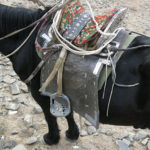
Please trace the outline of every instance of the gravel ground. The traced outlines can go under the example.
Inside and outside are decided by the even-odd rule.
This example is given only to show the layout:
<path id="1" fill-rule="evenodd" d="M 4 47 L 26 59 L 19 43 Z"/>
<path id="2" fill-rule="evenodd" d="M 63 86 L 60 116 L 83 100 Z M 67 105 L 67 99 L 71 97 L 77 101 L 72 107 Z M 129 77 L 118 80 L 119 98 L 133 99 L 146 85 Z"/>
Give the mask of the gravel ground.
<path id="1" fill-rule="evenodd" d="M 65 131 L 67 128 L 66 120 L 62 118 L 58 120 L 61 132 L 61 139 L 58 145 L 52 146 L 48 146 L 43 143 L 41 139 L 42 135 L 47 131 L 47 126 L 40 108 L 38 106 L 34 101 L 31 96 L 27 89 L 26 85 L 21 82 L 18 77 L 12 69 L 12 66 L 8 59 L 4 59 L 6 60 L 0 61 L 0 150 L 4 149 L 9 150 L 11 149 L 16 150 L 69 150 L 79 149 L 82 150 L 118 150 L 120 145 L 121 150 L 145 150 L 150 149 L 150 130 L 139 130 L 141 129 L 136 130 L 132 127 L 117 126 L 107 125 L 100 124 L 99 128 L 97 131 L 85 121 L 82 122 L 83 128 L 81 131 L 81 135 L 78 141 L 68 141 L 65 137 Z M 92 6 L 96 12 L 102 12 L 110 9 L 115 7 L 117 8 L 128 7 L 128 12 L 125 19 L 126 24 L 126 28 L 150 36 L 150 1 L 148 0 L 110 0 L 90 0 Z M 0 0 L 0 3 L 13 6 L 21 6 L 33 9 L 39 6 L 30 1 L 24 0 Z M 52 0 L 47 1 L 45 0 L 47 4 L 51 4 L 57 2 Z M 75 120 L 79 123 L 78 115 L 75 113 Z"/>

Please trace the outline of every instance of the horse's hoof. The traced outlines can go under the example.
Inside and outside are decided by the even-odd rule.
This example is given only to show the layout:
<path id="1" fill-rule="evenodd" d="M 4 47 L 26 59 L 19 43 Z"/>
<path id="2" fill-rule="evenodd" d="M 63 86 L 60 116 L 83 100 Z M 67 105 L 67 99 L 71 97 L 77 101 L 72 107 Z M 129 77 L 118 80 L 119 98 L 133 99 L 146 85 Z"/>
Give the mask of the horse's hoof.
<path id="1" fill-rule="evenodd" d="M 74 128 L 74 129 L 67 130 L 66 133 L 66 137 L 71 140 L 77 140 L 79 137 L 79 130 L 77 126 L 75 127 Z"/>
<path id="2" fill-rule="evenodd" d="M 49 145 L 53 145 L 58 143 L 60 138 L 59 136 L 56 137 L 52 136 L 54 137 L 50 136 L 48 135 L 50 134 L 45 134 L 43 137 L 45 143 Z"/>

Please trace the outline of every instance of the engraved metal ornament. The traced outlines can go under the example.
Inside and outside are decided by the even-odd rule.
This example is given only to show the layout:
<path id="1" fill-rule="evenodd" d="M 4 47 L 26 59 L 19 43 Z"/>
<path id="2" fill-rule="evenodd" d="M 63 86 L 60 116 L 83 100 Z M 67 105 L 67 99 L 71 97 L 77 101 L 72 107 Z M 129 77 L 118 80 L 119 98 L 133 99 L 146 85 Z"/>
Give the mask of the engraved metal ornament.
<path id="1" fill-rule="evenodd" d="M 84 12 L 80 14 L 79 17 L 78 17 L 74 20 L 75 21 L 71 23 L 66 29 L 66 31 L 63 35 L 63 37 L 70 41 L 72 41 L 76 38 L 87 23 L 91 18 L 91 16 L 89 12 Z"/>

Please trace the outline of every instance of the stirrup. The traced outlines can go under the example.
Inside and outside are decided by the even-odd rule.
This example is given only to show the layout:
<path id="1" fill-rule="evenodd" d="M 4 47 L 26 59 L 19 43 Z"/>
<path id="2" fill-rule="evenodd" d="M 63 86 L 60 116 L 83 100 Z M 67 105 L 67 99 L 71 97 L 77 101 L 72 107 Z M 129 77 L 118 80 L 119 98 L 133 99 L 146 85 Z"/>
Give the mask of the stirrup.
<path id="1" fill-rule="evenodd" d="M 60 97 L 57 93 L 55 93 L 51 95 L 50 100 L 50 111 L 53 116 L 58 117 L 66 117 L 71 111 L 70 102 L 69 98 L 65 95 L 63 93 Z"/>

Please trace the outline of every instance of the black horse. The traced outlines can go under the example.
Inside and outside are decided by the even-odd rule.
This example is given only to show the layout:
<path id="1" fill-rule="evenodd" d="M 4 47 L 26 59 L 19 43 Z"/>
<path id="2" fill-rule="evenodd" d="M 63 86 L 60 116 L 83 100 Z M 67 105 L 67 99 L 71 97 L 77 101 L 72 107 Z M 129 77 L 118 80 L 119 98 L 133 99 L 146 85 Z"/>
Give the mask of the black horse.
<path id="1" fill-rule="evenodd" d="M 99 93 L 100 122 L 109 124 L 122 125 L 132 125 L 137 128 L 150 128 L 150 122 L 149 118 L 150 112 L 150 54 L 150 48 L 141 48 L 134 51 L 129 51 L 125 52 L 119 61 L 116 67 L 117 78 L 116 81 L 122 84 L 133 84 L 138 82 L 140 85 L 128 88 L 115 86 L 111 100 L 109 112 L 109 116 L 107 118 L 106 113 L 109 97 L 112 85 L 112 80 L 111 75 L 108 79 L 105 96 L 104 100 L 102 98 L 103 88 Z M 21 8 L 13 8 L 6 6 L 0 4 L 0 38 L 11 32 L 17 30 L 26 26 L 30 24 L 41 17 L 47 10 L 43 11 L 38 9 L 34 11 Z M 39 27 L 39 25 L 30 38 L 22 48 L 10 58 L 13 64 L 13 68 L 19 76 L 23 82 L 32 72 L 36 67 L 40 61 L 40 59 L 35 51 L 35 47 L 34 43 Z M 38 104 L 42 107 L 48 126 L 49 132 L 43 136 L 46 143 L 50 145 L 58 143 L 59 139 L 59 131 L 57 123 L 56 118 L 50 114 L 49 97 L 44 96 L 40 95 L 39 91 L 40 85 L 40 70 L 38 73 L 31 81 L 28 85 L 31 90 L 32 95 Z M 28 35 L 32 29 L 32 27 L 15 35 L 0 41 L 0 51 L 5 55 L 9 54 L 21 44 Z M 66 136 L 70 139 L 78 139 L 79 135 L 79 131 L 73 117 L 72 111 L 66 118 L 68 123 L 68 129 L 66 132 Z M 146 45 L 150 44 L 150 38 L 145 36 L 139 36 L 131 43 L 130 47 L 141 45 Z"/>

